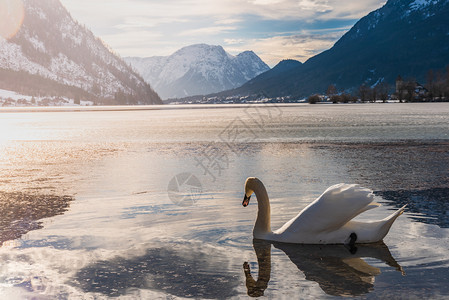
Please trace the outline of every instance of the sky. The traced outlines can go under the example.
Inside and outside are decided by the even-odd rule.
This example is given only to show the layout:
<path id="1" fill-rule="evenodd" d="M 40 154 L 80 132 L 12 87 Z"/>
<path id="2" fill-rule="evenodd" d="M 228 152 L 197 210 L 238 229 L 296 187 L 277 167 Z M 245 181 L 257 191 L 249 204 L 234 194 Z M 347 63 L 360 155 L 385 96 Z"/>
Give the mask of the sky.
<path id="1" fill-rule="evenodd" d="M 185 46 L 202 43 L 221 46 L 230 53 L 235 55 L 246 50 L 251 50 L 258 54 L 271 68 L 283 59 L 294 59 L 304 62 L 309 58 L 329 48 L 362 17 L 383 5 L 387 1 L 381 0 L 224 0 L 217 1 L 203 0 L 60 0 L 76 20 L 85 25 L 108 44 L 113 50 L 123 57 L 130 56 L 146 57 L 155 56 L 168 56 Z"/>

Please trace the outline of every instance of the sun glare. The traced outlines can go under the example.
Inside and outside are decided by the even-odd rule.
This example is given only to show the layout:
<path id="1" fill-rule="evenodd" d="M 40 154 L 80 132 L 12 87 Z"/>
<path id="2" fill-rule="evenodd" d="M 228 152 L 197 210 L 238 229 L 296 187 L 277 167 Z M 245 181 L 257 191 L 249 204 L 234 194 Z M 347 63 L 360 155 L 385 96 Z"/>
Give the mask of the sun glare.
<path id="1" fill-rule="evenodd" d="M 0 0 L 0 36 L 6 39 L 10 39 L 16 35 L 20 28 L 22 24 L 24 17 L 24 6 L 22 0 Z"/>

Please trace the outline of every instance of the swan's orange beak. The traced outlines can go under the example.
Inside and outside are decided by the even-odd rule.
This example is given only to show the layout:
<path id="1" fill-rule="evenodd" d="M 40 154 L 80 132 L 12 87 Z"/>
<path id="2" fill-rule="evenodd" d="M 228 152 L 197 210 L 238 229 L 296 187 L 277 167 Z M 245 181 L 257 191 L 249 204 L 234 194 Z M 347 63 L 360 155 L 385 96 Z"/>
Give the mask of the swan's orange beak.
<path id="1" fill-rule="evenodd" d="M 248 206 L 248 205 L 250 201 L 251 196 L 249 196 L 249 197 L 245 195 L 244 198 L 242 205 L 245 207 Z"/>

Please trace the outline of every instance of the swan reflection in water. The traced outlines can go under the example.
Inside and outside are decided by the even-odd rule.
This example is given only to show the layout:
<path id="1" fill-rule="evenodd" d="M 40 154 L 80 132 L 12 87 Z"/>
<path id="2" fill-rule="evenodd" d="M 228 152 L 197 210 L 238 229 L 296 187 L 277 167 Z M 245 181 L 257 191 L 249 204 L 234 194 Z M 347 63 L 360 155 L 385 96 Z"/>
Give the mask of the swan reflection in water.
<path id="1" fill-rule="evenodd" d="M 392 256 L 388 248 L 383 242 L 372 244 L 359 244 L 351 248 L 344 245 L 308 245 L 276 243 L 254 239 L 253 244 L 256 254 L 259 267 L 258 277 L 257 281 L 253 279 L 248 262 L 244 263 L 243 267 L 246 279 L 246 284 L 248 295 L 252 297 L 259 297 L 263 295 L 267 287 L 270 279 L 271 267 L 271 245 L 283 251 L 305 276 L 306 280 L 315 281 L 325 293 L 334 296 L 360 296 L 368 293 L 372 291 L 374 287 L 375 276 L 381 273 L 380 269 L 370 265 L 361 258 L 373 258 L 384 262 L 398 271 L 405 275 L 405 273 L 401 267 Z"/>

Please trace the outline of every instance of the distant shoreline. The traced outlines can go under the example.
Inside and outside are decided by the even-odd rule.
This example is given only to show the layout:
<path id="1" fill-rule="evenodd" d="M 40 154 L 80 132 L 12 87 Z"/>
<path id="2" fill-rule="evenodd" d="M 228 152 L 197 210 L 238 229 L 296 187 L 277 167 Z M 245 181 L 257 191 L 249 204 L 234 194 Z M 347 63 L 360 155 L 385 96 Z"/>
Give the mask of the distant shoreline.
<path id="1" fill-rule="evenodd" d="M 319 103 L 315 104 L 303 103 L 263 103 L 229 104 L 192 104 L 162 105 L 144 105 L 128 106 L 124 105 L 120 106 L 56 106 L 34 107 L 0 107 L 0 113 L 20 113 L 43 112 L 105 112 L 132 111 L 171 110 L 194 109 L 209 109 L 232 108 L 238 109 L 239 108 L 246 108 L 250 106 L 260 106 L 264 107 L 268 106 L 279 107 L 302 107 L 327 105 L 334 106 L 342 105 L 349 106 L 356 106 L 379 105 L 383 104 L 390 105 L 423 105 L 442 104 L 446 102 L 426 102 L 404 103 L 386 102 L 388 103 L 340 103 L 336 104 L 328 102 L 330 103 Z"/>

